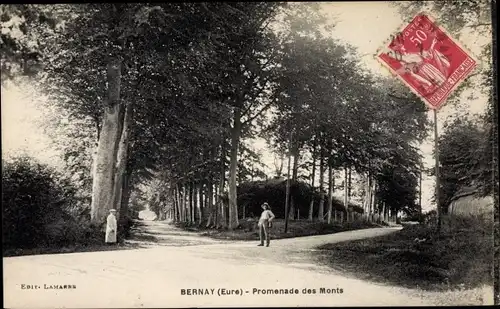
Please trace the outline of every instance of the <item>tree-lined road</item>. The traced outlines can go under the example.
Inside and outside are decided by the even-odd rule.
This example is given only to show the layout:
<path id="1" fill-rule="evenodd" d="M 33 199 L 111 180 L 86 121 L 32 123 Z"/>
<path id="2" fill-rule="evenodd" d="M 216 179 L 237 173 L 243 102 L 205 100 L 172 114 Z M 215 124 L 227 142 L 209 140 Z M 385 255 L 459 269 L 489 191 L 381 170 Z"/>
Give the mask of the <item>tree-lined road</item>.
<path id="1" fill-rule="evenodd" d="M 272 241 L 270 248 L 257 247 L 255 242 L 216 241 L 167 226 L 160 222 L 150 222 L 147 228 L 148 233 L 160 233 L 164 240 L 149 248 L 131 250 L 32 256 L 4 258 L 4 307 L 12 308 L 41 307 L 182 307 L 215 306 L 326 306 L 462 304 L 478 303 L 473 297 L 482 291 L 433 293 L 371 283 L 351 278 L 311 262 L 314 247 L 322 244 L 378 236 L 396 231 L 396 228 L 381 228 L 361 230 L 333 234 Z M 299 295 L 253 295 L 253 288 L 262 289 L 298 289 Z M 214 295 L 181 295 L 181 289 L 214 289 Z M 243 290 L 243 295 L 218 296 L 218 288 Z M 76 285 L 75 289 L 44 289 L 44 285 Z M 343 289 L 343 293 L 319 294 L 319 288 Z M 41 286 L 36 290 L 21 289 L 22 284 Z M 303 288 L 316 289 L 316 294 L 302 295 Z"/>

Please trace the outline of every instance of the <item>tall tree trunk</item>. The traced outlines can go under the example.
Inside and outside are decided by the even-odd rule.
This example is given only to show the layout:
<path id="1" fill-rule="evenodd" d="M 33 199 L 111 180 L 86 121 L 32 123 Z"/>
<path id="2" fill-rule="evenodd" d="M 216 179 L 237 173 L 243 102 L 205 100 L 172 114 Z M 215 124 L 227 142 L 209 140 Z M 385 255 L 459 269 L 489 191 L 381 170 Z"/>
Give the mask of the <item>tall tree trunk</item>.
<path id="1" fill-rule="evenodd" d="M 207 184 L 206 191 L 207 197 L 206 204 L 208 215 L 206 225 L 207 228 L 211 227 L 213 223 L 215 223 L 216 214 L 216 210 L 214 206 L 214 181 L 213 170 L 209 170 L 207 180 L 206 186 Z M 215 163 L 217 156 L 217 147 L 212 147 L 209 153 L 210 160 Z"/>
<path id="2" fill-rule="evenodd" d="M 373 178 L 372 182 L 371 191 L 371 198 L 370 202 L 371 212 L 372 222 L 375 215 L 376 205 L 376 178 Z"/>
<path id="3" fill-rule="evenodd" d="M 352 182 L 352 170 L 350 166 L 348 169 L 348 194 L 347 192 L 348 199 L 348 203 L 349 203 L 351 198 Z"/>
<path id="4" fill-rule="evenodd" d="M 177 183 L 176 186 L 176 195 L 177 193 L 176 200 L 176 210 L 177 218 L 176 222 L 182 222 L 182 218 L 181 213 L 182 213 L 181 200 L 181 196 L 180 187 Z"/>
<path id="5" fill-rule="evenodd" d="M 348 180 L 348 171 L 346 166 L 344 169 L 344 206 L 345 210 L 348 210 L 349 199 L 348 194 L 349 188 L 348 190 L 349 185 Z"/>
<path id="6" fill-rule="evenodd" d="M 368 188 L 367 184 L 368 180 L 368 178 L 366 175 L 362 174 L 361 176 L 362 181 L 362 185 L 363 191 L 362 190 L 363 196 L 362 204 L 363 212 L 362 217 L 365 217 L 367 214 L 367 202 Z"/>
<path id="7" fill-rule="evenodd" d="M 122 205 L 122 193 L 126 171 L 127 164 L 128 160 L 128 146 L 130 134 L 130 130 L 132 117 L 132 104 L 129 102 L 127 102 L 125 108 L 124 117 L 121 135 L 117 155 L 117 162 L 115 174 L 115 182 L 113 195 L 114 197 L 114 201 L 113 203 L 114 207 L 117 211 L 118 217 L 118 221 L 120 221 L 120 217 L 127 215 L 120 210 Z"/>
<path id="8" fill-rule="evenodd" d="M 219 227 L 225 228 L 227 224 L 226 222 L 225 215 L 224 207 L 225 202 L 223 200 L 224 191 L 225 183 L 225 161 L 226 157 L 225 146 L 225 141 L 223 141 L 221 147 L 221 171 L 217 196 L 217 228 L 221 228 Z"/>
<path id="9" fill-rule="evenodd" d="M 184 183 L 183 190 L 183 199 L 184 217 L 184 221 L 185 223 L 189 223 L 190 216 L 189 207 L 189 188 L 188 183 Z"/>
<path id="10" fill-rule="evenodd" d="M 162 212 L 163 206 L 161 200 L 160 202 L 161 197 L 158 197 L 158 202 L 157 200 L 158 206 L 156 209 L 156 213 L 158 221 L 161 221 L 162 219 Z"/>
<path id="11" fill-rule="evenodd" d="M 104 105 L 103 123 L 100 134 L 93 172 L 92 200 L 91 205 L 91 222 L 96 225 L 100 226 L 104 224 L 109 209 L 113 207 L 114 199 L 114 192 L 115 172 L 118 148 L 123 122 L 122 106 L 120 102 L 121 70 L 121 61 L 115 59 L 108 63 L 107 70 L 107 78 L 108 86 L 107 101 Z"/>
<path id="12" fill-rule="evenodd" d="M 228 200 L 225 200 L 225 203 L 223 203 L 224 215 L 225 228 L 228 228 L 229 220 L 229 207 Z"/>
<path id="13" fill-rule="evenodd" d="M 321 146 L 320 157 L 320 162 L 319 173 L 320 171 L 319 180 L 319 185 L 320 197 L 318 209 L 318 221 L 323 222 L 324 220 L 324 161 L 323 146 Z"/>
<path id="14" fill-rule="evenodd" d="M 177 186 L 174 186 L 172 190 L 173 208 L 173 213 L 172 218 L 173 222 L 177 222 Z"/>
<path id="15" fill-rule="evenodd" d="M 312 167 L 311 186 L 311 190 L 312 194 L 310 203 L 309 208 L 308 219 L 309 221 L 313 221 L 314 200 L 314 190 L 316 165 L 316 146 L 315 142 L 313 146 L 312 157 Z"/>
<path id="16" fill-rule="evenodd" d="M 198 220 L 199 216 L 199 211 L 198 213 L 199 208 L 198 201 L 199 203 L 198 196 L 198 189 L 197 191 L 198 184 L 195 182 L 193 182 L 192 185 L 192 207 L 193 211 L 192 220 L 193 224 L 196 224 Z"/>
<path id="17" fill-rule="evenodd" d="M 291 150 L 292 138 L 292 134 L 290 131 L 288 154 L 287 153 L 288 158 L 287 171 L 286 188 L 285 197 L 285 211 L 284 215 L 285 219 L 285 233 L 289 232 L 288 231 L 288 223 L 290 216 L 289 217 L 290 209 L 290 204 L 289 206 L 290 200 L 290 178 L 291 158 Z"/>
<path id="18" fill-rule="evenodd" d="M 284 162 L 283 155 L 281 154 L 280 153 L 279 158 L 279 160 L 277 155 L 274 156 L 274 165 L 276 176 L 274 177 L 279 178 L 280 178 L 282 174 Z"/>
<path id="19" fill-rule="evenodd" d="M 178 206 L 179 222 L 183 222 L 184 218 L 183 212 L 183 201 L 182 188 L 182 184 L 178 183 L 177 185 L 178 201 Z"/>
<path id="20" fill-rule="evenodd" d="M 123 228 L 129 217 L 129 211 L 130 189 L 130 181 L 132 174 L 132 172 L 129 167 L 127 167 L 123 176 L 121 195 L 120 208 L 121 214 L 118 221 L 119 225 L 119 226 Z"/>
<path id="21" fill-rule="evenodd" d="M 185 210 L 185 222 L 189 224 L 191 216 L 190 211 L 190 202 L 189 198 L 190 196 L 189 183 L 186 182 L 184 185 L 184 192 L 185 206 L 184 204 Z"/>
<path id="22" fill-rule="evenodd" d="M 194 182 L 190 182 L 189 187 L 189 198 L 190 216 L 190 223 L 192 224 L 196 222 L 196 220 L 195 215 L 196 217 L 195 193 Z"/>
<path id="23" fill-rule="evenodd" d="M 181 218 L 181 222 L 186 222 L 186 206 L 185 197 L 184 184 L 180 183 L 182 184 L 179 184 L 179 211 Z"/>
<path id="24" fill-rule="evenodd" d="M 217 185 L 214 181 L 213 177 L 212 179 L 210 199 L 210 202 L 212 206 L 212 221 L 211 226 L 216 227 L 217 225 L 217 207 L 216 203 Z"/>
<path id="25" fill-rule="evenodd" d="M 333 189 L 334 184 L 333 171 L 332 167 L 329 163 L 328 168 L 328 206 L 327 219 L 327 223 L 330 224 L 331 223 L 333 203 L 333 193 L 334 187 Z"/>
<path id="26" fill-rule="evenodd" d="M 292 172 L 292 186 L 295 186 L 297 182 L 298 172 L 298 168 L 300 157 L 300 150 L 296 142 L 295 141 L 295 145 L 293 150 L 293 154 L 294 160 Z M 295 212 L 295 202 L 293 194 L 291 194 L 290 199 L 290 215 L 289 219 L 294 220 Z"/>
<path id="27" fill-rule="evenodd" d="M 419 221 L 421 220 L 423 212 L 422 211 L 422 171 L 420 171 L 419 176 L 419 215 L 420 213 Z"/>
<path id="28" fill-rule="evenodd" d="M 223 192 L 221 197 L 219 205 L 220 209 L 220 227 L 224 229 L 228 226 L 226 205 L 227 203 L 227 202 Z"/>
<path id="29" fill-rule="evenodd" d="M 198 223 L 201 227 L 201 225 L 205 218 L 203 201 L 204 196 L 203 193 L 203 186 L 204 188 L 203 182 L 200 182 L 197 187 L 198 205 L 198 213 L 199 217 L 198 219 Z"/>
<path id="30" fill-rule="evenodd" d="M 234 113 L 234 119 L 233 126 L 231 130 L 231 138 L 230 161 L 229 190 L 229 206 L 228 204 L 229 219 L 228 226 L 229 230 L 235 229 L 239 224 L 238 220 L 237 197 L 237 173 L 238 153 L 238 149 L 241 131 L 241 112 L 239 108 L 235 108 Z"/>
<path id="31" fill-rule="evenodd" d="M 198 224 L 199 221 L 201 216 L 200 210 L 201 210 L 200 206 L 199 189 L 199 183 L 197 182 L 193 182 L 193 207 L 194 215 L 193 222 L 194 224 Z"/>
<path id="32" fill-rule="evenodd" d="M 190 215 L 189 214 L 189 197 L 188 184 L 186 183 L 184 183 L 183 190 L 183 200 L 184 218 L 184 222 L 187 223 L 189 222 Z"/>
<path id="33" fill-rule="evenodd" d="M 366 217 L 369 218 L 371 214 L 371 210 L 370 206 L 371 202 L 371 175 L 369 172 L 366 179 L 365 192 L 365 197 L 364 204 Z"/>
<path id="34" fill-rule="evenodd" d="M 214 207 L 214 201 L 213 196 L 214 192 L 213 188 L 214 186 L 212 177 L 211 176 L 208 183 L 207 192 L 208 197 L 207 202 L 207 206 L 209 209 L 209 215 L 208 217 L 206 226 L 207 228 L 211 226 L 213 221 L 214 223 L 215 221 L 215 216 L 216 210 Z"/>
<path id="35" fill-rule="evenodd" d="M 191 203 L 192 215 L 191 219 L 193 224 L 196 224 L 198 216 L 197 209 L 198 211 L 198 207 L 197 202 L 198 202 L 197 195 L 197 184 L 194 182 L 192 182 L 191 185 Z"/>
<path id="36" fill-rule="evenodd" d="M 220 199 L 220 181 L 219 179 L 219 184 L 214 184 L 214 198 L 215 210 L 214 227 L 217 229 L 221 227 L 221 220 Z"/>
<path id="37" fill-rule="evenodd" d="M 209 198 L 208 199 L 209 189 L 208 190 L 209 186 L 210 186 L 209 181 L 204 181 L 203 180 L 201 189 L 202 203 L 202 217 L 201 224 L 206 223 L 207 223 L 210 215 L 211 210 L 211 206 L 208 202 Z"/>

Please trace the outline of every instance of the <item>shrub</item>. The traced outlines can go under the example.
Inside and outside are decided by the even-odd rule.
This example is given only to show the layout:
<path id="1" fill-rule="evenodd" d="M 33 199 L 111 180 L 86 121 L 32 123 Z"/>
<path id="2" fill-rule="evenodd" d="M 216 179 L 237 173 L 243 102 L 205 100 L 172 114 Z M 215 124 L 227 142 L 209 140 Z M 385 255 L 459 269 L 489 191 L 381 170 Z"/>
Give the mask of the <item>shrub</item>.
<path id="1" fill-rule="evenodd" d="M 119 222 L 120 226 L 119 227 L 121 230 L 123 234 L 121 237 L 123 238 L 127 238 L 132 235 L 130 233 L 132 229 L 134 226 L 134 221 L 130 216 L 126 216 L 124 219 Z"/>
<path id="2" fill-rule="evenodd" d="M 435 210 L 431 210 L 423 215 L 423 223 L 429 225 L 435 225 L 437 222 L 437 211 Z"/>
<path id="3" fill-rule="evenodd" d="M 4 249 L 15 248 L 31 248 L 47 246 L 60 246 L 73 241 L 82 238 L 90 227 L 70 214 L 78 207 L 78 201 L 75 197 L 76 190 L 71 184 L 52 169 L 45 165 L 38 163 L 27 157 L 22 157 L 9 162 L 2 161 L 2 181 L 3 239 Z"/>
<path id="4" fill-rule="evenodd" d="M 262 211 L 261 207 L 262 203 L 267 201 L 271 207 L 274 214 L 279 218 L 284 218 L 284 205 L 286 198 L 286 180 L 275 179 L 264 181 L 260 181 L 246 182 L 239 185 L 237 189 L 238 193 L 239 216 L 243 217 L 243 211 L 245 211 L 245 217 L 258 217 Z M 320 195 L 317 189 L 313 189 L 309 184 L 301 181 L 297 181 L 290 184 L 290 195 L 294 200 L 295 210 L 300 209 L 300 217 L 304 218 L 308 215 L 311 198 L 314 198 L 314 209 L 313 216 L 317 218 L 318 207 Z M 337 211 L 345 211 L 343 202 L 334 197 L 332 208 Z M 363 213 L 362 207 L 350 203 L 348 207 L 351 212 Z M 327 209 L 327 198 L 325 195 L 325 209 Z"/>
<path id="5" fill-rule="evenodd" d="M 411 221 L 424 222 L 426 217 L 426 215 L 425 214 L 421 214 L 417 211 L 415 211 L 407 215 L 400 220 L 403 222 Z"/>

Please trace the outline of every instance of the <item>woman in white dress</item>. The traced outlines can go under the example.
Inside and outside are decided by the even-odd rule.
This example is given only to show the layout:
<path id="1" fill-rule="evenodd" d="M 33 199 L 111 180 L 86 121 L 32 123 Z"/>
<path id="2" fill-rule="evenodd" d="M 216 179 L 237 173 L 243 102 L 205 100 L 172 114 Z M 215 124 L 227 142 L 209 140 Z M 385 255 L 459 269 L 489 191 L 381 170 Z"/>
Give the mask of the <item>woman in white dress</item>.
<path id="1" fill-rule="evenodd" d="M 109 211 L 110 213 L 107 218 L 106 232 L 105 241 L 108 244 L 112 244 L 117 242 L 117 222 L 115 214 L 116 214 L 116 210 L 114 209 L 110 209 Z"/>

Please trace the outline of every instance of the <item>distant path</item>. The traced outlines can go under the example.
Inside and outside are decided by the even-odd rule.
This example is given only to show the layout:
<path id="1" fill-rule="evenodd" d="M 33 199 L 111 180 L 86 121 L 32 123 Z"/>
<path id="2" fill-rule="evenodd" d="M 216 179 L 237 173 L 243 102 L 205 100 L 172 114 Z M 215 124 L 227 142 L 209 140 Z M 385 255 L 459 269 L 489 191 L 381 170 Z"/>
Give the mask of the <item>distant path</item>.
<path id="1" fill-rule="evenodd" d="M 207 237 L 202 237 L 197 233 L 183 230 L 176 227 L 168 221 L 150 221 L 136 220 L 136 227 L 133 227 L 131 233 L 132 234 L 130 238 L 126 240 L 127 244 L 137 245 L 141 247 L 172 246 L 185 246 L 209 244 L 222 243 L 226 243 L 229 241 L 217 240 Z"/>
<path id="2" fill-rule="evenodd" d="M 214 240 L 191 232 L 185 232 L 163 222 L 145 222 L 129 241 L 139 243 L 144 249 L 4 258 L 4 307 L 123 307 L 189 307 L 212 306 L 348 306 L 371 305 L 426 305 L 441 304 L 454 305 L 479 303 L 474 297 L 485 291 L 434 293 L 372 283 L 349 277 L 313 262 L 314 248 L 318 245 L 384 235 L 398 230 L 394 228 L 380 228 L 352 231 L 326 235 L 277 240 L 272 241 L 269 248 L 256 246 L 258 242 Z M 298 289 L 300 294 L 304 289 L 315 289 L 317 294 L 305 295 L 253 295 L 253 289 Z M 21 284 L 39 285 L 42 289 L 44 284 L 75 284 L 77 289 L 57 290 L 21 290 Z M 215 295 L 191 296 L 181 294 L 181 289 L 215 289 Z M 218 296 L 216 291 L 220 288 L 243 290 L 243 296 L 235 295 Z M 319 294 L 319 288 L 343 289 L 343 294 Z"/>

